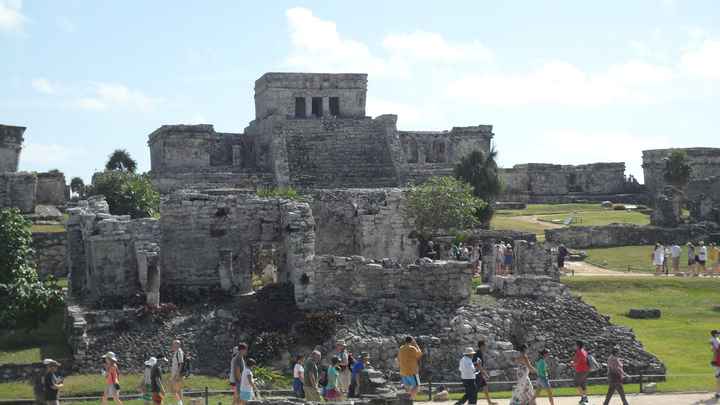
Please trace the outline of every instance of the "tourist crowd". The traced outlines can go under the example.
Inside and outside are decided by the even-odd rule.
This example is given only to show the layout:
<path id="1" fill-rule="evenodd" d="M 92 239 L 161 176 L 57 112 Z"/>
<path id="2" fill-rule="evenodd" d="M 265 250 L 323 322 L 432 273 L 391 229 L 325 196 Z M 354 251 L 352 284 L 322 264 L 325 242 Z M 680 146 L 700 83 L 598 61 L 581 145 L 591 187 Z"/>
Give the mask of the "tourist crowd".
<path id="1" fill-rule="evenodd" d="M 720 247 L 714 243 L 710 243 L 707 247 L 703 241 L 699 241 L 696 245 L 691 242 L 687 242 L 687 255 L 688 273 L 693 276 L 706 275 L 715 275 L 720 274 Z M 652 262 L 655 267 L 655 275 L 674 273 L 680 275 L 680 264 L 682 253 L 682 247 L 676 244 L 665 246 L 658 241 L 655 245 L 651 254 Z"/>

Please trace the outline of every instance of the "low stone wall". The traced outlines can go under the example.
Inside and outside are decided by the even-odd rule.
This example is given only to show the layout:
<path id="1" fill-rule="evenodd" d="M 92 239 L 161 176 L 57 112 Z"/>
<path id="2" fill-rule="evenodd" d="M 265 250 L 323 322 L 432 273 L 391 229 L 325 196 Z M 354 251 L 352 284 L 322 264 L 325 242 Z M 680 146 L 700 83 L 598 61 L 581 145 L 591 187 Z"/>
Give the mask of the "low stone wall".
<path id="1" fill-rule="evenodd" d="M 652 226 L 643 226 L 628 224 L 612 224 L 604 226 L 576 227 L 570 227 L 545 230 L 546 243 L 564 244 L 569 247 L 579 249 L 597 247 L 610 247 L 634 245 L 647 245 L 659 242 L 666 244 L 671 243 L 685 244 L 690 241 L 705 240 L 720 231 L 717 224 L 709 223 L 701 223 L 690 225 L 682 225 L 676 228 L 664 228 Z"/>
<path id="2" fill-rule="evenodd" d="M 499 295 L 505 297 L 532 297 L 555 296 L 560 296 L 568 294 L 568 288 L 563 284 L 547 276 L 533 276 L 528 275 L 524 276 L 497 276 L 494 278 L 493 289 Z"/>
<path id="3" fill-rule="evenodd" d="M 66 241 L 67 237 L 65 232 L 56 232 L 54 233 L 33 233 L 33 248 L 35 252 L 35 262 L 38 272 L 41 276 L 52 275 L 56 277 L 63 277 L 67 276 L 67 269 L 65 260 L 66 250 Z"/>
<path id="4" fill-rule="evenodd" d="M 296 286 L 296 293 L 300 287 L 302 293 L 296 295 L 296 302 L 300 308 L 326 308 L 328 302 L 347 304 L 370 301 L 387 304 L 389 308 L 404 305 L 409 302 L 446 303 L 461 304 L 468 301 L 471 293 L 470 289 L 473 272 L 470 263 L 453 261 L 434 261 L 427 259 L 419 259 L 418 263 L 404 266 L 390 260 L 378 262 L 360 257 L 316 256 L 310 271 L 305 274 L 306 283 Z"/>
<path id="5" fill-rule="evenodd" d="M 24 172 L 12 173 L 7 172 L 5 173 L 0 173 L 0 208 L 17 208 L 23 213 L 33 213 L 36 205 L 36 198 L 37 176 L 33 173 Z"/>

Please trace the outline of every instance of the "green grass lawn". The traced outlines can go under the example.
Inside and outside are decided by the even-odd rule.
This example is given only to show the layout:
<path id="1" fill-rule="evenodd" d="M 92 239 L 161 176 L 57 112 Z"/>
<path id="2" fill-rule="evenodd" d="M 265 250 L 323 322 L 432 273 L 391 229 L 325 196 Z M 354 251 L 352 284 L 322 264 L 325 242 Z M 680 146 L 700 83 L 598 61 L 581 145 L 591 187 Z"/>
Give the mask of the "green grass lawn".
<path id="1" fill-rule="evenodd" d="M 30 331 L 0 332 L 0 364 L 23 364 L 39 362 L 44 358 L 48 357 L 62 360 L 70 357 L 70 352 L 65 341 L 63 333 L 63 310 L 61 309 L 56 312 L 36 330 Z"/>
<path id="2" fill-rule="evenodd" d="M 528 204 L 526 209 L 520 210 L 498 210 L 495 215 L 510 216 L 539 215 L 560 214 L 581 211 L 585 212 L 592 211 L 604 211 L 605 209 L 598 203 L 590 203 L 588 204 Z"/>
<path id="3" fill-rule="evenodd" d="M 585 249 L 588 255 L 585 261 L 594 265 L 612 270 L 621 271 L 646 272 L 654 272 L 656 267 L 652 265 L 651 256 L 654 246 L 650 245 L 641 245 L 639 246 L 629 246 L 606 248 L 595 248 Z M 683 245 L 680 260 L 680 271 L 684 272 L 687 271 L 687 248 Z"/>
<path id="4" fill-rule="evenodd" d="M 570 226 L 594 226 L 607 225 L 613 223 L 621 223 L 641 225 L 648 225 L 650 222 L 650 216 L 634 211 L 597 210 L 590 211 L 576 211 L 560 214 L 544 215 L 538 216 L 538 220 L 556 223 L 561 223 L 571 216 L 573 219 Z"/>
<path id="5" fill-rule="evenodd" d="M 61 233 L 66 231 L 65 226 L 59 224 L 55 225 L 33 224 L 31 229 L 33 233 Z"/>
<path id="6" fill-rule="evenodd" d="M 713 374 L 709 364 L 711 353 L 709 346 L 709 331 L 720 327 L 720 312 L 713 311 L 713 306 L 719 304 L 720 280 L 689 278 L 608 278 L 574 277 L 563 280 L 570 286 L 573 293 L 582 296 L 584 301 L 596 307 L 601 313 L 610 315 L 612 323 L 631 327 L 647 350 L 660 358 L 666 366 L 669 377 L 667 382 L 657 384 L 661 391 L 675 391 L 708 390 L 714 386 Z M 657 320 L 638 320 L 627 318 L 624 314 L 632 307 L 650 307 L 662 309 L 662 318 Z M 699 374 L 699 376 L 681 377 L 685 374 Z"/>
<path id="7" fill-rule="evenodd" d="M 498 230 L 512 230 L 526 232 L 535 234 L 540 238 L 544 239 L 544 231 L 550 227 L 541 224 L 533 223 L 515 218 L 511 216 L 507 216 L 495 215 L 491 222 L 491 229 Z"/>

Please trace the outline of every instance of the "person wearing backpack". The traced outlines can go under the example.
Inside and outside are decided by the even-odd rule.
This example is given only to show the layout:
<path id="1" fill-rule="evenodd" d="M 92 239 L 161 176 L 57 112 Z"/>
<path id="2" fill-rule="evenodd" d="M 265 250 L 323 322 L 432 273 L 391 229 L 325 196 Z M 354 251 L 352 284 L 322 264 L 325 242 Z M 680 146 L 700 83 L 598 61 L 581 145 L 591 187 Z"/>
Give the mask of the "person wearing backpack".
<path id="1" fill-rule="evenodd" d="M 590 370 L 590 366 L 588 360 L 588 354 L 584 347 L 584 342 L 578 340 L 576 343 L 576 350 L 572 361 L 572 365 L 575 371 L 575 383 L 579 394 L 581 398 L 579 404 L 588 404 L 587 391 L 587 380 Z"/>
<path id="2" fill-rule="evenodd" d="M 183 405 L 183 371 L 186 367 L 185 362 L 185 355 L 181 347 L 181 342 L 178 340 L 173 340 L 171 347 L 171 351 L 172 355 L 171 364 L 170 387 L 177 401 L 177 405 Z"/>
<path id="3" fill-rule="evenodd" d="M 59 405 L 58 395 L 60 390 L 63 386 L 63 380 L 56 374 L 60 365 L 61 364 L 52 359 L 46 359 L 42 361 L 46 368 L 46 372 L 43 378 L 42 385 L 44 394 L 44 398 L 46 405 Z"/>
<path id="4" fill-rule="evenodd" d="M 607 359 L 608 377 L 608 391 L 603 405 L 609 405 L 611 399 L 615 391 L 617 391 L 622 401 L 623 405 L 628 405 L 624 392 L 623 381 L 625 374 L 622 363 L 619 357 L 619 349 L 615 346 L 611 351 L 611 356 Z"/>

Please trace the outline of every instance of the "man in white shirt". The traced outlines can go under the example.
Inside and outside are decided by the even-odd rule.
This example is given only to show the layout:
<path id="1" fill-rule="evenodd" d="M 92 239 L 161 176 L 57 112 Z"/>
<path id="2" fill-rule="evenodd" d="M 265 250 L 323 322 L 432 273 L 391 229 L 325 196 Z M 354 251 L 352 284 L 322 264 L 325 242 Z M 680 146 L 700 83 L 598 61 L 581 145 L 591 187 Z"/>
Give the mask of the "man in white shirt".
<path id="1" fill-rule="evenodd" d="M 703 241 L 699 241 L 699 247 L 697 257 L 698 255 L 698 259 L 697 261 L 702 272 L 704 273 L 707 271 L 706 266 L 707 259 L 708 253 L 707 247 L 705 246 Z"/>
<path id="2" fill-rule="evenodd" d="M 181 348 L 181 342 L 178 340 L 173 340 L 171 347 L 172 356 L 171 365 L 171 371 L 170 380 L 171 388 L 177 401 L 177 405 L 183 405 L 183 384 L 182 367 L 185 360 L 183 351 Z"/>
<path id="3" fill-rule="evenodd" d="M 676 243 L 671 247 L 671 255 L 672 269 L 673 273 L 678 273 L 679 271 L 679 265 L 681 253 L 682 251 L 680 246 Z"/>
<path id="4" fill-rule="evenodd" d="M 472 356 L 475 354 L 475 350 L 469 346 L 464 351 L 459 363 L 459 369 L 465 392 L 464 396 L 455 404 L 458 405 L 462 405 L 466 402 L 470 405 L 476 405 L 477 401 L 477 390 L 475 382 L 475 374 L 476 370 L 475 365 L 472 360 Z"/>

